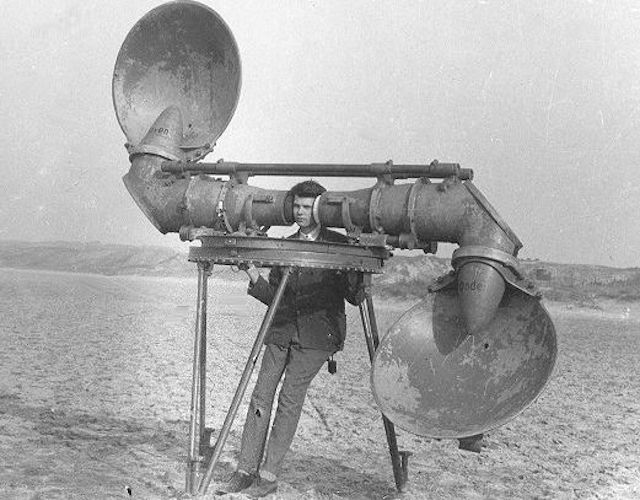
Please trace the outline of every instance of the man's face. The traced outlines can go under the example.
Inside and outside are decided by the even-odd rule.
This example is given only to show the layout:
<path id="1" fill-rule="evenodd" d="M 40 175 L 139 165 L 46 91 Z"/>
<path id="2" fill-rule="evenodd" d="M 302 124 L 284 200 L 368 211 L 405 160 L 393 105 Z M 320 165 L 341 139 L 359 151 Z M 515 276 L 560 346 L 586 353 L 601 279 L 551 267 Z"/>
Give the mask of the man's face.
<path id="1" fill-rule="evenodd" d="M 303 229 L 315 227 L 316 223 L 313 219 L 312 212 L 313 204 L 315 199 L 312 197 L 302 197 L 295 195 L 293 203 L 293 213 L 296 223 Z"/>

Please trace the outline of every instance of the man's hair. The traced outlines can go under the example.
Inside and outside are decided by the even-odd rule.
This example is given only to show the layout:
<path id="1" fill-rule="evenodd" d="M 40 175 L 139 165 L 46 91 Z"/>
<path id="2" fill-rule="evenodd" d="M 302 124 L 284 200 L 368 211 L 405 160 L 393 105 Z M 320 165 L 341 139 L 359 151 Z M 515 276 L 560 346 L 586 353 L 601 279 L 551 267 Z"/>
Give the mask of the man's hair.
<path id="1" fill-rule="evenodd" d="M 315 181 L 311 180 L 308 180 L 297 184 L 290 189 L 289 193 L 293 199 L 294 195 L 295 196 L 311 198 L 315 198 L 325 192 L 326 190 L 322 185 Z"/>

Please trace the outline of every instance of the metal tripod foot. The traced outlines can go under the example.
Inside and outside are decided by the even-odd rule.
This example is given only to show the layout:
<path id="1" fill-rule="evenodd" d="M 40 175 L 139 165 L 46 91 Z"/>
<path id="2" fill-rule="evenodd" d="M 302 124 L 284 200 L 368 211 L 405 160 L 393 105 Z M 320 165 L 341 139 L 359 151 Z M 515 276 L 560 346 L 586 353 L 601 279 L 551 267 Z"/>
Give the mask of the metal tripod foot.
<path id="1" fill-rule="evenodd" d="M 409 458 L 413 453 L 409 451 L 404 450 L 399 452 L 401 459 L 401 466 L 402 474 L 401 478 L 402 480 L 400 486 L 396 483 L 398 491 L 403 491 L 408 481 L 408 466 Z"/>

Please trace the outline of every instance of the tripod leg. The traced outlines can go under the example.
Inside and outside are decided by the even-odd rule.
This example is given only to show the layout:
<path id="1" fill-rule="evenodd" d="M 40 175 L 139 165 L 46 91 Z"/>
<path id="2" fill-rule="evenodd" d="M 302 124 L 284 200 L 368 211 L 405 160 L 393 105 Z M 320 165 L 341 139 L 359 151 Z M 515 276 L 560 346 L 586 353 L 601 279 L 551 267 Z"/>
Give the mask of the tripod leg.
<path id="1" fill-rule="evenodd" d="M 272 302 L 269 307 L 264 317 L 250 355 L 246 363 L 238 386 L 227 414 L 222 428 L 215 444 L 206 473 L 202 480 L 198 491 L 198 495 L 204 495 L 211 481 L 216 463 L 220 456 L 225 443 L 250 379 L 261 350 L 267 331 L 272 323 L 273 317 L 282 297 L 291 269 L 290 267 L 285 267 L 283 271 L 281 280 Z"/>
<path id="2" fill-rule="evenodd" d="M 203 365 L 202 354 L 206 346 L 203 346 L 206 335 L 207 284 L 211 268 L 211 264 L 207 262 L 198 262 L 198 283 L 194 350 L 192 380 L 192 389 L 190 413 L 189 446 L 187 461 L 186 480 L 185 489 L 187 493 L 195 493 L 199 469 L 200 455 L 197 449 L 198 407 L 201 401 L 203 389 L 201 385 L 202 373 L 205 369 Z M 200 426 L 202 428 L 204 415 L 200 413 Z"/>
<path id="3" fill-rule="evenodd" d="M 206 439 L 206 397 L 207 347 L 207 331 L 206 327 L 207 321 L 207 308 L 204 306 L 202 313 L 202 336 L 200 346 L 199 377 L 199 451 L 200 455 L 204 455 L 203 448 L 209 444 Z"/>
<path id="4" fill-rule="evenodd" d="M 397 438 L 394 425 L 386 416 L 382 415 L 383 422 L 390 454 L 395 483 L 398 491 L 402 492 L 405 488 L 408 477 L 408 452 L 398 452 Z M 379 340 L 377 324 L 373 307 L 373 301 L 370 292 L 370 275 L 366 275 L 366 289 L 365 300 L 359 307 L 367 346 L 371 363 L 373 361 L 375 352 L 379 344 Z"/>

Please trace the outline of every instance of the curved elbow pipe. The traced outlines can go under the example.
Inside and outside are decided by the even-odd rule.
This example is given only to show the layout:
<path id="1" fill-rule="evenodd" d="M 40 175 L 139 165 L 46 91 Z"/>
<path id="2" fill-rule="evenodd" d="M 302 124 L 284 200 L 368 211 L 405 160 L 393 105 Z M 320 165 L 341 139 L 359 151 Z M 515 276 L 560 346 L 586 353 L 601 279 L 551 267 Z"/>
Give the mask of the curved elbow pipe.
<path id="1" fill-rule="evenodd" d="M 331 200 L 352 199 L 349 219 L 352 224 L 377 232 L 393 235 L 407 235 L 420 247 L 425 248 L 425 242 L 438 241 L 457 243 L 461 246 L 453 255 L 452 264 L 456 270 L 458 291 L 462 313 L 469 333 L 475 333 L 487 325 L 493 318 L 505 291 L 505 281 L 500 271 L 502 267 L 515 268 L 517 264 L 516 255 L 522 245 L 517 237 L 471 181 L 462 182 L 458 179 L 450 178 L 441 183 L 434 184 L 422 179 L 413 184 L 390 185 L 379 182 L 374 188 L 350 193 L 324 193 L 319 212 L 323 223 L 327 225 L 339 225 L 345 214 Z"/>
<path id="2" fill-rule="evenodd" d="M 261 225 L 283 225 L 292 223 L 292 219 L 284 214 L 286 191 L 270 192 L 245 184 L 217 179 L 211 176 L 181 177 L 163 172 L 161 168 L 163 161 L 179 159 L 182 153 L 177 145 L 182 141 L 182 119 L 180 110 L 173 105 L 162 112 L 141 142 L 130 151 L 131 168 L 123 178 L 126 187 L 140 209 L 161 233 L 178 233 L 182 227 L 188 226 L 212 228 L 224 232 L 233 232 L 240 228 L 247 213 L 258 220 Z M 261 209 L 247 210 L 247 205 L 264 200 L 270 202 Z"/>
<path id="3" fill-rule="evenodd" d="M 422 211 L 432 215 L 417 219 L 416 228 L 418 234 L 428 235 L 431 228 L 436 228 L 440 232 L 435 237 L 449 237 L 461 246 L 452 255 L 452 264 L 457 273 L 457 285 L 462 315 L 466 324 L 467 331 L 471 334 L 477 333 L 490 323 L 494 317 L 505 291 L 505 281 L 500 271 L 503 266 L 514 268 L 517 264 L 516 255 L 522 245 L 520 241 L 471 181 L 463 183 L 458 182 L 453 186 L 442 183 L 442 194 L 425 196 Z"/>

